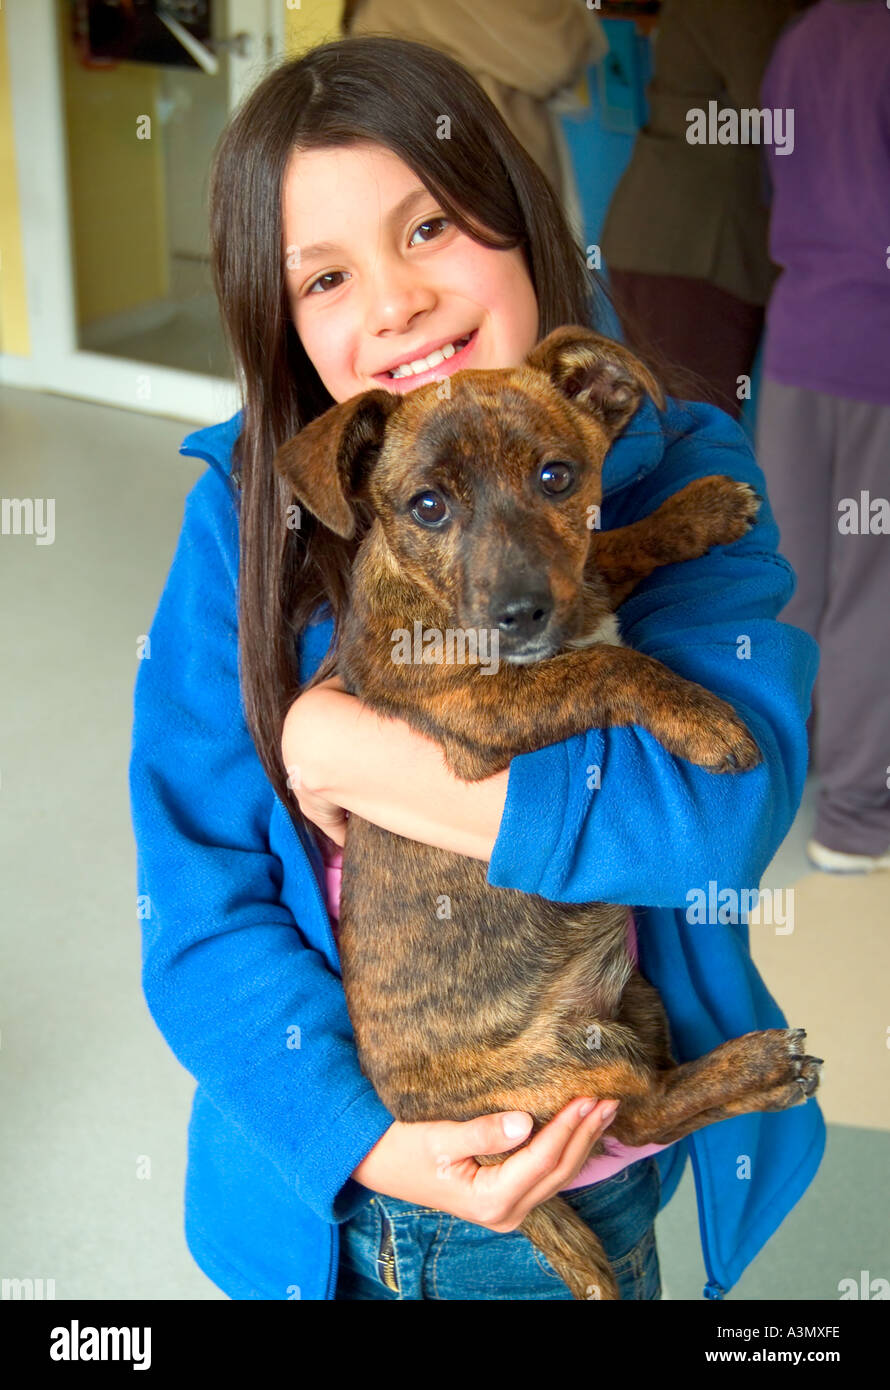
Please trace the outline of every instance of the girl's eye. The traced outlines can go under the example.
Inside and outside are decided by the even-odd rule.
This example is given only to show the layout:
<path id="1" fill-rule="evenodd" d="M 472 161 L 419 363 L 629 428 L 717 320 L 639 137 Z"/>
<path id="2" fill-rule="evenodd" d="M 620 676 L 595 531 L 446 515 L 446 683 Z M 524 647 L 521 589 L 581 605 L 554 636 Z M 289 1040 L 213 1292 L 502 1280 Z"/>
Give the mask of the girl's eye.
<path id="1" fill-rule="evenodd" d="M 419 224 L 412 235 L 411 242 L 416 234 L 424 228 L 434 226 L 437 224 L 444 224 L 448 225 L 449 219 L 443 215 L 430 218 Z M 426 241 L 433 239 L 433 237 L 428 237 L 423 239 Z M 434 236 L 439 234 L 435 232 Z"/>
<path id="2" fill-rule="evenodd" d="M 437 527 L 447 520 L 450 514 L 446 503 L 439 493 L 430 490 L 416 495 L 409 504 L 411 516 L 422 525 L 428 527 Z"/>
<path id="3" fill-rule="evenodd" d="M 539 481 L 542 491 L 549 496 L 560 495 L 568 491 L 574 481 L 575 471 L 571 464 L 561 461 L 557 461 L 546 464 L 542 467 L 539 474 Z"/>
<path id="4" fill-rule="evenodd" d="M 330 281 L 332 277 L 345 274 L 341 271 L 325 273 L 314 280 L 309 286 L 306 292 L 308 294 L 317 293 L 324 293 L 327 289 L 339 287 L 331 284 L 323 285 L 324 281 Z M 425 228 L 433 227 L 437 224 L 449 225 L 449 219 L 443 215 L 427 219 L 417 227 L 412 235 L 411 242 L 418 232 Z M 432 237 L 425 237 L 424 242 L 434 239 L 439 233 L 434 233 Z"/>
<path id="5" fill-rule="evenodd" d="M 314 293 L 324 280 L 329 280 L 332 276 L 343 275 L 345 272 L 338 271 L 325 273 L 312 282 L 306 293 Z M 331 288 L 330 285 L 325 288 Z"/>

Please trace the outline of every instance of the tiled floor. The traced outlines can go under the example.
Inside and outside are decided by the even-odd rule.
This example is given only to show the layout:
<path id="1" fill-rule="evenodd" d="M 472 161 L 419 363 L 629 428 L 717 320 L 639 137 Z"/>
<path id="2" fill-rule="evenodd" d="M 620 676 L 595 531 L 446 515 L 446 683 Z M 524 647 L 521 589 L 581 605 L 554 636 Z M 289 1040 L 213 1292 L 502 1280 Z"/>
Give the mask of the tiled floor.
<path id="1" fill-rule="evenodd" d="M 182 1235 L 182 1191 L 188 1114 L 194 1083 L 172 1055 L 147 1011 L 139 983 L 140 956 L 127 773 L 137 641 L 148 629 L 179 533 L 184 497 L 205 466 L 176 452 L 191 425 L 30 392 L 0 391 L 3 449 L 0 495 L 55 498 L 55 542 L 38 546 L 34 536 L 0 536 L 0 645 L 5 665 L 0 697 L 0 874 L 4 901 L 0 1100 L 5 1118 L 0 1177 L 1 1276 L 55 1279 L 56 1298 L 223 1299 L 223 1295 L 194 1264 Z M 842 880 L 810 872 L 803 854 L 813 790 L 809 783 L 801 811 L 762 886 L 794 890 L 792 933 L 751 924 L 752 953 L 774 996 L 826 1063 L 820 1099 L 830 1128 L 826 1157 L 808 1192 L 730 1295 L 738 1299 L 836 1298 L 839 1279 L 852 1275 L 890 1276 L 888 1174 L 890 1118 L 887 981 L 890 976 L 890 874 Z M 657 1224 L 663 1278 L 672 1299 L 700 1299 L 704 1280 L 693 1179 L 690 1169 Z"/>

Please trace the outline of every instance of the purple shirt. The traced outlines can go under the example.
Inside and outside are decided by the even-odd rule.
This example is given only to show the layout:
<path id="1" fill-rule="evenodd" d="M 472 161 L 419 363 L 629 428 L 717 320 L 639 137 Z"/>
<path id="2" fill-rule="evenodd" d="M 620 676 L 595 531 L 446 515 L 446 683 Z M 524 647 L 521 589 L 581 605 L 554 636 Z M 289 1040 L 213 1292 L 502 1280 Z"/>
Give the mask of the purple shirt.
<path id="1" fill-rule="evenodd" d="M 776 146 L 765 146 L 773 189 L 770 231 L 770 256 L 782 269 L 767 309 L 763 375 L 780 383 L 878 404 L 890 404 L 890 63 L 890 12 L 883 0 L 822 0 L 785 30 L 774 51 L 761 88 L 761 107 L 793 109 L 794 129 L 792 152 L 776 153 Z"/>

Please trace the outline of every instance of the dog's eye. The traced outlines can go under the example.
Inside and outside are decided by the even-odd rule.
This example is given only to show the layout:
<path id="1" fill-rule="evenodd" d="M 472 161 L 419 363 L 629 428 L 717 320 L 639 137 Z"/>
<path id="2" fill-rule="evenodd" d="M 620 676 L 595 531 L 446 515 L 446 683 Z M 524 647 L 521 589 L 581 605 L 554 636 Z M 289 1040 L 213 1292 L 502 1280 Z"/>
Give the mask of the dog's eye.
<path id="1" fill-rule="evenodd" d="M 410 504 L 410 513 L 420 524 L 431 527 L 439 525 L 448 518 L 450 514 L 447 505 L 442 497 L 436 491 L 428 491 L 415 495 Z"/>
<path id="2" fill-rule="evenodd" d="M 547 495 L 558 495 L 567 491 L 574 481 L 575 473 L 573 466 L 565 462 L 553 462 L 545 465 L 541 470 L 539 476 L 539 482 L 542 489 Z"/>

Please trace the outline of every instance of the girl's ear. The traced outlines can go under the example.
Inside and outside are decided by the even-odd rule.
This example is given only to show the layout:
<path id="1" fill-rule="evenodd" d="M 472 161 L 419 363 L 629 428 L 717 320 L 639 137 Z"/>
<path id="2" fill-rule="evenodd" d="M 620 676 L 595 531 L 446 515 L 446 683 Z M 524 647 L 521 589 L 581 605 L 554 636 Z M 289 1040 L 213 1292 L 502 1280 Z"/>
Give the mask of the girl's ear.
<path id="1" fill-rule="evenodd" d="M 664 410 L 665 398 L 661 387 L 647 367 L 623 345 L 579 324 L 557 328 L 534 347 L 525 360 L 526 365 L 544 372 L 561 393 L 596 416 L 611 438 L 617 436 L 637 409 L 644 395 L 648 394 L 660 410 Z"/>
<path id="2" fill-rule="evenodd" d="M 368 391 L 333 406 L 308 424 L 277 450 L 273 463 L 300 502 L 329 529 L 341 537 L 353 538 L 356 524 L 352 499 L 362 488 L 380 451 L 389 415 L 399 402 L 398 395 L 381 388 Z"/>

